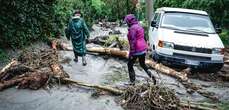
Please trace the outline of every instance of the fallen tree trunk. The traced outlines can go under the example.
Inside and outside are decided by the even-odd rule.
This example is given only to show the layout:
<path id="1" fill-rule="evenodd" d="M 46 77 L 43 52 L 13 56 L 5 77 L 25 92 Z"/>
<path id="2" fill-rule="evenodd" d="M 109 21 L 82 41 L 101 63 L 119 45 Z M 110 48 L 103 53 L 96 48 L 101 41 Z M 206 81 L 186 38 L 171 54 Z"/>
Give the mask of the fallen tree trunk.
<path id="1" fill-rule="evenodd" d="M 224 63 L 229 64 L 229 60 L 225 60 L 227 61 L 224 61 Z"/>
<path id="2" fill-rule="evenodd" d="M 181 80 L 182 81 L 186 81 L 188 80 L 187 75 L 186 73 L 182 72 L 178 72 L 170 68 L 152 61 L 153 60 L 146 60 L 146 64 L 150 66 L 150 67 L 163 73 L 177 78 Z M 114 48 L 105 48 L 99 47 L 95 47 L 93 48 L 87 48 L 88 53 L 89 52 L 93 52 L 103 54 L 114 56 L 125 58 L 128 58 L 128 51 L 121 51 L 120 49 Z M 66 49 L 69 50 L 71 51 L 71 49 Z"/>
<path id="3" fill-rule="evenodd" d="M 104 48 L 100 47 L 102 48 L 98 47 L 93 47 L 95 48 L 87 48 L 87 51 L 90 52 L 94 52 L 98 53 L 103 54 L 114 56 L 125 58 L 128 58 L 128 51 L 120 51 L 120 49 L 114 48 Z"/>
<path id="4" fill-rule="evenodd" d="M 168 75 L 173 76 L 181 80 L 182 81 L 188 81 L 188 78 L 186 73 L 182 72 L 178 72 L 168 67 L 161 64 L 159 64 L 155 62 L 154 62 L 151 60 L 147 60 L 145 61 L 147 65 L 148 65 L 156 70 L 157 70 L 163 73 Z"/>
<path id="5" fill-rule="evenodd" d="M 92 84 L 89 84 L 74 80 L 67 78 L 62 78 L 61 80 L 69 83 L 73 83 L 78 85 L 92 88 L 99 89 L 106 91 L 107 91 L 116 95 L 120 95 L 124 93 L 125 92 L 119 89 L 114 88 L 109 86 L 105 86 Z"/>
<path id="6" fill-rule="evenodd" d="M 182 102 L 181 101 L 180 106 L 187 108 L 195 109 L 196 110 L 196 109 L 199 110 L 219 110 L 215 107 L 208 107 L 208 105 L 205 106 L 205 104 L 201 104 L 191 103 L 186 103 Z"/>
<path id="7" fill-rule="evenodd" d="M 190 93 L 196 92 L 200 94 L 203 94 L 203 92 L 201 91 L 198 90 L 203 88 L 193 83 L 191 83 L 187 76 L 188 72 L 186 71 L 179 72 L 168 67 L 157 63 L 152 61 L 153 60 L 146 60 L 146 64 L 152 68 L 164 74 L 177 78 L 185 87 L 187 89 L 191 91 Z M 96 53 L 109 55 L 114 56 L 120 57 L 123 58 L 128 58 L 128 51 L 121 51 L 120 49 L 114 48 L 105 48 L 99 47 L 95 47 L 93 48 L 87 48 L 88 53 L 89 52 L 92 52 Z M 215 100 L 216 98 L 216 97 L 209 95 L 204 94 L 204 96 L 211 99 Z M 67 50 L 72 50 L 70 49 L 64 49 Z"/>
<path id="8" fill-rule="evenodd" d="M 115 95 L 122 95 L 126 92 L 123 90 L 119 89 L 108 86 L 104 86 L 100 85 L 90 84 L 74 80 L 67 78 L 62 78 L 61 80 L 68 83 L 73 83 L 77 85 L 91 88 L 98 89 L 109 92 Z M 196 103 L 192 102 L 188 103 L 182 102 L 178 104 L 182 107 L 189 108 L 189 107 L 193 109 L 204 110 L 218 110 L 214 108 L 218 107 L 214 104 Z"/>
<path id="9" fill-rule="evenodd" d="M 18 84 L 19 83 L 25 79 L 23 78 L 18 78 L 8 81 L 4 81 L 0 83 L 0 91 L 4 90 L 5 89 L 13 86 Z"/>
<path id="10" fill-rule="evenodd" d="M 177 78 L 185 87 L 186 88 L 191 91 L 196 92 L 204 96 L 205 97 L 209 98 L 213 100 L 218 100 L 218 98 L 214 96 L 209 92 L 204 92 L 206 91 L 202 90 L 202 87 L 195 84 L 190 81 L 187 76 L 188 71 L 185 71 L 179 72 L 168 67 L 161 64 L 156 63 L 151 60 L 145 60 L 146 64 L 152 68 L 164 74 Z M 90 52 L 94 52 L 102 54 L 106 54 L 108 55 L 120 57 L 124 58 L 128 58 L 128 51 L 122 51 L 118 49 L 114 48 L 88 48 L 87 50 Z"/>
<path id="11" fill-rule="evenodd" d="M 13 65 L 19 64 L 17 63 L 19 62 L 15 59 L 12 59 L 10 63 L 9 63 L 4 67 L 2 68 L 0 72 L 0 77 L 2 73 L 3 73 Z"/>
<path id="12" fill-rule="evenodd" d="M 152 61 L 153 60 L 146 60 L 146 64 L 150 66 L 152 68 L 163 73 L 177 78 L 181 80 L 182 81 L 186 81 L 188 80 L 187 75 L 187 74 L 182 72 L 178 72 L 170 68 Z M 108 55 L 120 57 L 124 58 L 128 58 L 128 51 L 121 51 L 120 49 L 112 48 L 88 48 L 87 50 L 90 52 L 94 52 L 102 54 L 106 54 Z"/>

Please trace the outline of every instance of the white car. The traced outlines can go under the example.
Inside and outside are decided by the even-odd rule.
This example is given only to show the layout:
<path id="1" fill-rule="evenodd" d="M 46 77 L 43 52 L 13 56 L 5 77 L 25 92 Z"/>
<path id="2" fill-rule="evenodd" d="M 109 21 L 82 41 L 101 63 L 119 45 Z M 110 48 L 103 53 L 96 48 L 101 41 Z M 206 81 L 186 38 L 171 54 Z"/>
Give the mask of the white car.
<path id="1" fill-rule="evenodd" d="M 223 67 L 224 61 L 223 62 L 224 54 L 224 46 L 218 34 L 222 31 L 219 27 L 215 29 L 206 11 L 177 8 L 172 8 L 164 7 L 156 10 L 149 29 L 149 38 L 150 48 L 152 49 L 153 59 L 160 62 L 173 65 L 181 65 L 190 67 L 196 69 L 201 69 L 214 72 L 219 71 Z"/>

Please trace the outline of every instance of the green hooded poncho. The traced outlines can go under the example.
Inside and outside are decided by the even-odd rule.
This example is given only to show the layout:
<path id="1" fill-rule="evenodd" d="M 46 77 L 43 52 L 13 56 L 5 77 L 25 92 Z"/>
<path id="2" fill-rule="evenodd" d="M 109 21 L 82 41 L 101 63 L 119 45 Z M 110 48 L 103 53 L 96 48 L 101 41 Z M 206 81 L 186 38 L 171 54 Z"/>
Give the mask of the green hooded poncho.
<path id="1" fill-rule="evenodd" d="M 86 39 L 89 38 L 90 34 L 89 36 L 89 31 L 84 20 L 82 18 L 78 18 L 74 17 L 70 20 L 67 30 L 66 28 L 66 36 L 69 40 L 71 37 L 73 48 L 74 54 L 77 56 L 84 56 L 86 53 Z"/>

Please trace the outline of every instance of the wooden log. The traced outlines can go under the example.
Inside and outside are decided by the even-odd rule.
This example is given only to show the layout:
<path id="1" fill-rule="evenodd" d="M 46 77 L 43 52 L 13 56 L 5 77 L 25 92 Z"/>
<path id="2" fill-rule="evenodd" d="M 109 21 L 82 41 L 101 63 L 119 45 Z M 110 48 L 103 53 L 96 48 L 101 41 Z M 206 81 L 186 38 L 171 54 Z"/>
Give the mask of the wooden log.
<path id="1" fill-rule="evenodd" d="M 124 58 L 128 58 L 128 51 L 120 51 L 120 49 L 114 48 L 106 48 L 98 47 L 95 47 L 91 48 L 87 48 L 87 51 L 92 52 L 103 54 L 107 54 L 108 55 L 120 57 Z"/>
<path id="2" fill-rule="evenodd" d="M 196 92 L 205 97 L 213 100 L 214 101 L 219 101 L 219 98 L 215 96 L 215 93 L 206 91 L 200 89 L 196 91 Z"/>
<path id="3" fill-rule="evenodd" d="M 205 107 L 218 108 L 216 107 L 219 105 L 210 103 L 206 102 L 202 102 L 204 103 L 200 102 L 202 103 L 198 102 L 194 102 L 186 101 L 181 101 L 180 103 L 190 104 L 194 105 L 207 106 Z"/>
<path id="4" fill-rule="evenodd" d="M 1 75 L 3 73 L 12 66 L 18 64 L 18 61 L 16 59 L 12 59 L 10 63 L 9 63 L 4 67 L 1 69 L 0 74 Z"/>
<path id="5" fill-rule="evenodd" d="M 100 85 L 90 84 L 78 81 L 67 78 L 61 78 L 61 80 L 65 82 L 77 84 L 77 85 L 87 87 L 98 89 L 110 92 L 111 93 L 117 95 L 121 95 L 125 92 L 119 89 L 108 86 L 104 86 Z"/>
<path id="6" fill-rule="evenodd" d="M 172 69 L 161 64 L 159 64 L 151 60 L 147 60 L 145 61 L 147 65 L 148 65 L 156 70 L 157 70 L 167 75 L 175 77 L 181 80 L 182 81 L 188 81 L 188 78 L 186 73 L 182 72 L 178 72 Z"/>
<path id="7" fill-rule="evenodd" d="M 146 64 L 152 68 L 162 73 L 176 78 L 184 85 L 187 90 L 192 90 L 190 91 L 196 92 L 210 99 L 214 100 L 218 100 L 218 98 L 213 95 L 206 94 L 204 93 L 209 93 L 209 92 L 202 90 L 202 87 L 193 83 L 189 80 L 187 76 L 188 72 L 189 71 L 185 71 L 179 72 L 168 67 L 161 64 L 159 64 L 151 60 L 145 60 Z M 128 58 L 128 51 L 122 51 L 118 49 L 112 48 L 88 48 L 88 51 L 93 52 L 104 54 L 108 54 L 108 55 L 120 57 L 124 58 Z"/>
<path id="8" fill-rule="evenodd" d="M 24 80 L 24 78 L 16 78 L 8 81 L 4 81 L 0 83 L 0 91 L 1 91 L 7 88 L 14 86 Z"/>
<path id="9" fill-rule="evenodd" d="M 223 62 L 226 64 L 229 64 L 229 60 L 227 60 Z"/>
<path id="10" fill-rule="evenodd" d="M 199 104 L 189 103 L 181 102 L 180 105 L 182 107 L 195 109 L 196 110 L 196 109 L 199 110 L 219 110 L 217 108 L 213 107 L 202 106 L 204 105 L 203 104 Z"/>
<path id="11" fill-rule="evenodd" d="M 152 61 L 153 60 L 146 60 L 146 64 L 150 66 L 150 67 L 167 75 L 169 75 L 177 78 L 181 80 L 182 81 L 187 81 L 188 79 L 187 74 L 183 72 L 178 72 L 170 68 Z M 112 48 L 99 48 L 93 47 L 95 48 L 88 48 L 87 50 L 90 52 L 94 52 L 103 54 L 107 54 L 113 56 L 121 57 L 124 58 L 128 58 L 128 51 L 121 51 L 120 49 Z"/>
<path id="12" fill-rule="evenodd" d="M 183 85 L 189 90 L 193 91 L 193 92 L 195 91 L 202 95 L 203 95 L 202 92 L 198 91 L 198 90 L 202 88 L 193 83 L 191 83 L 187 76 L 187 74 L 190 72 L 185 71 L 179 72 L 168 67 L 157 63 L 152 61 L 153 60 L 146 60 L 146 64 L 152 68 L 162 73 L 176 78 L 180 80 Z M 121 51 L 120 49 L 114 48 L 106 48 L 98 47 L 95 47 L 91 48 L 87 48 L 88 53 L 89 52 L 93 52 L 103 54 L 114 56 L 120 57 L 123 58 L 128 58 L 128 51 Z M 216 99 L 216 98 L 211 96 L 205 95 L 204 96 L 211 99 Z"/>
<path id="13" fill-rule="evenodd" d="M 224 81 L 229 81 L 229 73 L 224 73 L 220 72 L 219 75 Z"/>

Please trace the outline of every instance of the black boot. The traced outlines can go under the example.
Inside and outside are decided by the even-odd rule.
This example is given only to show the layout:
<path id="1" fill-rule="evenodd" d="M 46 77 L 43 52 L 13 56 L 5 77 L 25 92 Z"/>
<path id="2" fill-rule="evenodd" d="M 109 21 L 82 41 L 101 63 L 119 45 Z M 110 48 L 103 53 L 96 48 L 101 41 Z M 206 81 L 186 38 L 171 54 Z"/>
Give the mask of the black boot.
<path id="1" fill-rule="evenodd" d="M 82 60 L 83 66 L 86 66 L 87 64 L 85 56 L 82 56 Z"/>
<path id="2" fill-rule="evenodd" d="M 135 81 L 131 82 L 133 81 L 129 81 L 123 84 L 129 86 L 134 86 L 135 85 Z"/>
<path id="3" fill-rule="evenodd" d="M 78 57 L 76 56 L 74 60 L 76 62 L 78 62 Z"/>
<path id="4" fill-rule="evenodd" d="M 156 79 L 148 69 L 146 72 L 149 77 L 153 80 L 154 85 L 156 85 Z"/>
<path id="5" fill-rule="evenodd" d="M 135 83 L 136 78 L 135 77 L 135 71 L 133 70 L 129 70 L 129 78 L 131 83 Z"/>
<path id="6" fill-rule="evenodd" d="M 77 62 L 78 62 L 78 56 L 76 52 L 74 52 L 74 57 L 75 55 L 74 61 Z"/>

